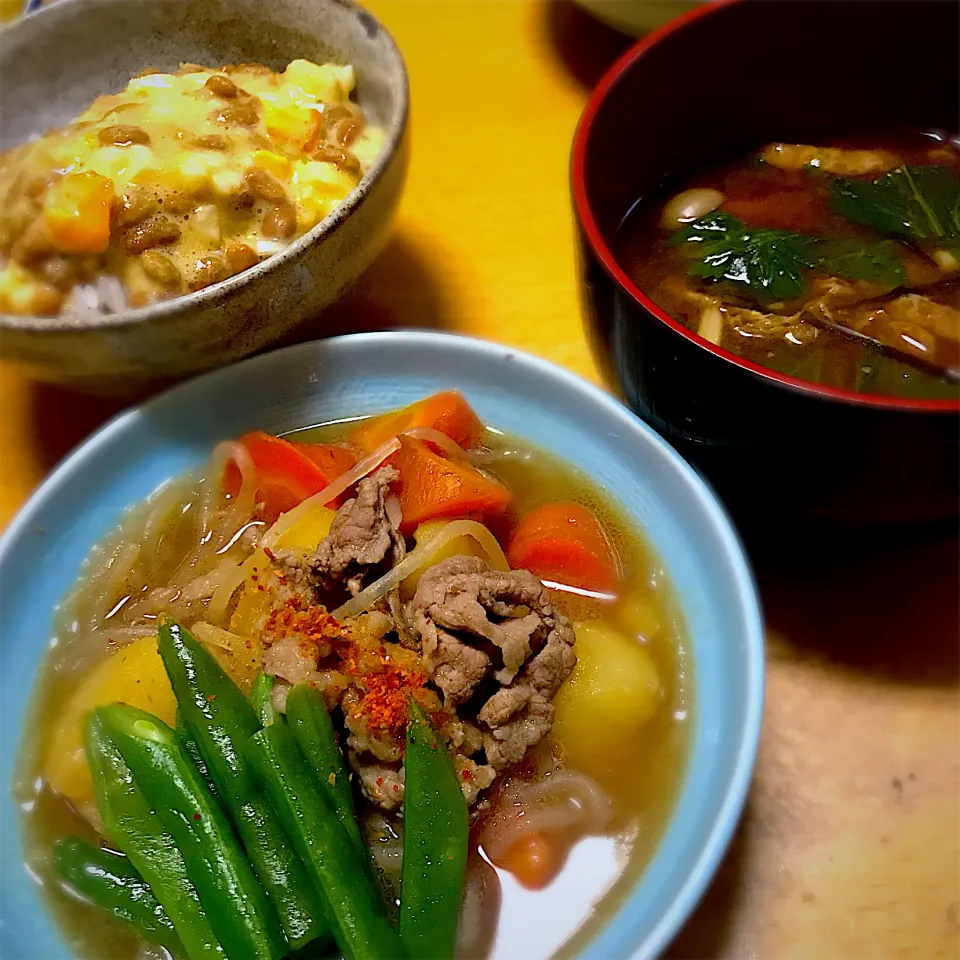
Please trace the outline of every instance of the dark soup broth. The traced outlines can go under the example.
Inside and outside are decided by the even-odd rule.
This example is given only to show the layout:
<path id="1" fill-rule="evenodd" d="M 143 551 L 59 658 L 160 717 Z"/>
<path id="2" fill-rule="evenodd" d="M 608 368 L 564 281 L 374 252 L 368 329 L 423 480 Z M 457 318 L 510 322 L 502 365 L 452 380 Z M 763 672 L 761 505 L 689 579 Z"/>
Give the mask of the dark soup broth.
<path id="1" fill-rule="evenodd" d="M 686 762 L 693 694 L 678 602 L 657 556 L 614 500 L 587 476 L 536 447 L 483 426 L 458 394 L 442 394 L 391 415 L 299 430 L 281 438 L 254 433 L 217 447 L 205 469 L 170 482 L 126 514 L 117 530 L 91 552 L 75 591 L 59 608 L 53 641 L 39 683 L 16 791 L 22 805 L 28 868 L 78 956 L 123 959 L 171 954 L 186 960 L 187 951 L 104 911 L 64 873 L 64 840 L 78 836 L 151 879 L 140 839 L 110 830 L 115 820 L 82 746 L 89 718 L 138 707 L 173 727 L 179 715 L 185 740 L 193 736 L 228 821 L 239 824 L 229 788 L 164 668 L 173 617 L 256 707 L 256 724 L 294 726 L 286 707 L 307 690 L 332 722 L 365 850 L 357 853 L 358 876 L 367 858 L 390 938 L 402 903 L 406 805 L 419 783 L 406 767 L 406 731 L 415 702 L 451 759 L 448 776 L 464 813 L 462 896 L 454 916 L 457 957 L 510 957 L 566 953 L 590 935 L 651 858 L 676 801 Z M 229 958 L 235 945 L 209 914 L 214 932 Z M 153 817 L 161 831 L 172 815 L 154 803 Z M 210 910 L 210 895 L 200 880 L 196 886 L 202 911 Z M 325 773 L 303 789 L 336 789 Z M 157 887 L 160 913 L 171 906 Z"/>
<path id="2" fill-rule="evenodd" d="M 815 144 L 773 143 L 696 174 L 667 195 L 640 202 L 627 217 L 618 236 L 618 258 L 635 283 L 664 310 L 708 341 L 771 370 L 843 390 L 900 397 L 955 399 L 960 396 L 960 160 L 956 139 L 930 134 L 903 134 Z"/>

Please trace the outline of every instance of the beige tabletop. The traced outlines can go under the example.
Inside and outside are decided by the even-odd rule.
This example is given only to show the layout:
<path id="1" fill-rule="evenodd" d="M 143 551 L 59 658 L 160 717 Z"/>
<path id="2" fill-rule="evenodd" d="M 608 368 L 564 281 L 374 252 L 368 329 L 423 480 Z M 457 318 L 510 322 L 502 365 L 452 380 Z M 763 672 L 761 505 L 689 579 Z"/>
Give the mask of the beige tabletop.
<path id="1" fill-rule="evenodd" d="M 849 555 L 826 547 L 800 564 L 785 541 L 780 562 L 763 561 L 758 570 L 769 625 L 766 717 L 755 781 L 739 834 L 706 898 L 668 954 L 677 957 L 950 960 L 960 957 L 960 568 L 956 534 L 941 532 L 907 539 L 885 536 Z M 567 175 L 569 141 L 590 87 L 627 42 L 566 3 L 543 0 L 370 0 L 369 5 L 393 32 L 408 62 L 413 96 L 411 174 L 393 242 L 357 288 L 316 325 L 314 333 L 419 326 L 468 333 L 522 347 L 597 381 L 582 329 L 577 297 Z M 33 384 L 8 364 L 0 364 L 0 525 L 5 525 L 56 461 L 120 406 Z"/>

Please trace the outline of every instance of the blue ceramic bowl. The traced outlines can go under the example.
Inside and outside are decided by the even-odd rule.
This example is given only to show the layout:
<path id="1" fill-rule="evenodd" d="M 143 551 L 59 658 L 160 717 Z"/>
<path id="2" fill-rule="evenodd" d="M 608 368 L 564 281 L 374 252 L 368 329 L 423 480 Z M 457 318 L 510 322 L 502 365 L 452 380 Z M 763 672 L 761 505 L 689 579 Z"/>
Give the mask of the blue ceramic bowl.
<path id="1" fill-rule="evenodd" d="M 679 595 L 685 615 L 696 689 L 689 765 L 673 815 L 650 864 L 614 914 L 583 950 L 585 958 L 652 957 L 665 947 L 696 904 L 722 856 L 741 811 L 755 758 L 763 699 L 763 635 L 758 600 L 745 557 L 728 520 L 711 491 L 664 441 L 608 395 L 570 374 L 537 359 L 497 345 L 446 335 L 407 332 L 358 335 L 291 347 L 200 377 L 116 418 L 69 457 L 42 486 L 0 541 L 0 778 L 10 784 L 32 686 L 47 647 L 53 607 L 73 583 L 91 545 L 115 527 L 125 507 L 147 496 L 161 481 L 203 463 L 215 442 L 259 427 L 270 432 L 403 405 L 439 389 L 459 387 L 483 420 L 556 453 L 611 491 L 653 544 Z M 4 852 L 0 866 L 0 954 L 5 960 L 67 957 L 69 953 L 20 863 L 18 809 L 7 795 L 0 812 Z"/>

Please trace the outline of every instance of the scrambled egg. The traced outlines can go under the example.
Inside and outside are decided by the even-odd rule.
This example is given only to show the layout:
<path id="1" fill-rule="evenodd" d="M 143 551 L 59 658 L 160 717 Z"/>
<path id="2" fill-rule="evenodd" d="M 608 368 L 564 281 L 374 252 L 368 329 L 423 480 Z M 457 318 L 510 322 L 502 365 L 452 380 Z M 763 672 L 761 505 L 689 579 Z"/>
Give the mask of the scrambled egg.
<path id="1" fill-rule="evenodd" d="M 365 126 L 361 110 L 348 99 L 355 83 L 352 67 L 295 60 L 281 74 L 254 63 L 216 70 L 185 64 L 174 74 L 149 72 L 131 80 L 124 92 L 100 97 L 70 125 L 0 155 L 0 312 L 41 316 L 141 306 L 207 286 L 247 268 L 283 248 L 323 219 L 353 190 L 382 147 L 382 132 Z"/>

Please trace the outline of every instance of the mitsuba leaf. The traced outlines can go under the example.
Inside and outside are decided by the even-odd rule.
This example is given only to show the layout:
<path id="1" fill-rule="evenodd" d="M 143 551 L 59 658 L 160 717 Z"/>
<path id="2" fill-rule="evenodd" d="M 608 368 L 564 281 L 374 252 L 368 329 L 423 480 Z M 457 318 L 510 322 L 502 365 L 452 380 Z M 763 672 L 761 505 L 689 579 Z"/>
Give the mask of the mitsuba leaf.
<path id="1" fill-rule="evenodd" d="M 905 283 L 905 272 L 898 255 L 900 248 L 895 241 L 866 242 L 855 238 L 820 238 L 774 229 L 748 227 L 729 213 L 715 212 L 681 228 L 670 241 L 672 245 L 684 244 L 691 259 L 687 271 L 694 276 L 735 284 L 763 302 L 793 299 L 802 295 L 806 288 L 805 269 L 815 269 L 831 275 L 876 283 L 888 290 Z"/>
<path id="2" fill-rule="evenodd" d="M 726 213 L 715 212 L 681 228 L 670 241 L 674 245 L 685 243 L 693 245 L 687 250 L 693 258 L 687 269 L 692 275 L 719 281 L 727 281 L 749 289 L 756 298 L 767 302 L 792 299 L 802 294 L 806 286 L 801 269 L 805 264 L 805 246 L 803 238 L 787 231 L 762 228 L 748 228 L 740 220 Z"/>
<path id="3" fill-rule="evenodd" d="M 849 279 L 866 281 L 883 286 L 885 290 L 891 290 L 906 283 L 906 272 L 899 258 L 900 245 L 890 240 L 868 243 L 855 238 L 809 238 L 807 245 L 807 265 L 830 275 L 841 276 Z"/>
<path id="4" fill-rule="evenodd" d="M 903 165 L 872 181 L 835 178 L 831 184 L 831 199 L 834 209 L 848 220 L 866 225 L 882 232 L 906 237 L 955 249 L 960 245 L 960 179 L 946 166 L 913 166 Z"/>

